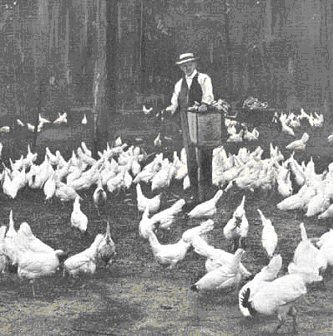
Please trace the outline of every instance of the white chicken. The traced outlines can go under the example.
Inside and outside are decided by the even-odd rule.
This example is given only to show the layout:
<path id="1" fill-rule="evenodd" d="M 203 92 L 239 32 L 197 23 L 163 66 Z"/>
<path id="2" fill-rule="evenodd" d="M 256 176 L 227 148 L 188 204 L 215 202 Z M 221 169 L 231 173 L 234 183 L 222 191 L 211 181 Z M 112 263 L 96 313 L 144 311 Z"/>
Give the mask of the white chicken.
<path id="1" fill-rule="evenodd" d="M 247 126 L 244 131 L 243 139 L 247 141 L 257 141 L 259 137 L 259 131 L 255 128 L 254 127 L 251 133 L 247 128 Z"/>
<path id="2" fill-rule="evenodd" d="M 63 165 L 59 163 L 58 164 L 55 170 L 56 187 L 58 188 L 62 182 L 61 182 L 68 174 L 70 166 L 70 162 L 67 162 Z"/>
<path id="3" fill-rule="evenodd" d="M 153 143 L 154 141 L 154 146 L 157 147 L 161 147 L 162 143 L 161 139 L 161 135 L 159 132 L 158 134 L 154 140 Z"/>
<path id="4" fill-rule="evenodd" d="M 170 229 L 171 226 L 174 222 L 177 216 L 182 210 L 182 209 L 185 204 L 185 200 L 183 199 L 179 199 L 181 200 L 176 201 L 172 206 L 155 214 L 155 215 L 151 217 L 151 221 L 155 224 L 159 224 L 159 228 L 162 229 Z"/>
<path id="5" fill-rule="evenodd" d="M 232 251 L 234 251 L 239 247 L 245 247 L 245 239 L 247 236 L 249 225 L 248 221 L 245 215 L 245 214 L 241 216 L 243 217 L 238 217 L 232 216 L 232 217 L 227 223 L 224 227 L 223 230 L 224 235 L 227 240 L 232 240 Z"/>
<path id="6" fill-rule="evenodd" d="M 87 232 L 88 218 L 81 210 L 80 207 L 80 197 L 76 197 L 74 202 L 73 205 L 73 210 L 71 214 L 71 226 L 77 228 L 83 233 Z"/>
<path id="7" fill-rule="evenodd" d="M 306 113 L 304 109 L 302 107 L 301 109 L 300 113 L 301 112 L 299 116 L 300 120 L 301 120 L 305 119 L 309 121 L 310 117 L 310 115 Z"/>
<path id="8" fill-rule="evenodd" d="M 139 183 L 141 181 L 147 183 L 153 179 L 157 172 L 161 169 L 163 161 L 163 153 L 158 153 L 155 157 L 153 161 L 146 165 L 143 169 L 135 178 L 133 182 L 135 183 Z"/>
<path id="9" fill-rule="evenodd" d="M 221 266 L 210 272 L 205 274 L 201 279 L 191 286 L 191 290 L 195 291 L 210 290 L 216 290 L 236 286 L 237 290 L 242 277 L 240 269 L 240 264 L 242 256 L 245 251 L 242 249 L 238 249 L 235 253 L 231 262 L 222 266 Z"/>
<path id="10" fill-rule="evenodd" d="M 26 126 L 25 125 L 20 119 L 16 119 L 17 124 L 22 127 Z"/>
<path id="11" fill-rule="evenodd" d="M 237 133 L 237 129 L 236 129 L 235 125 L 231 124 L 233 125 L 228 125 L 227 128 L 227 132 L 229 136 L 230 134 L 230 136 L 235 134 Z"/>
<path id="12" fill-rule="evenodd" d="M 16 184 L 18 189 L 19 190 L 20 190 L 25 187 L 27 183 L 26 172 L 26 168 L 24 167 L 20 170 L 13 170 L 11 174 L 12 178 L 12 182 Z"/>
<path id="13" fill-rule="evenodd" d="M 28 122 L 26 124 L 28 130 L 33 133 L 35 132 L 35 126 Z M 38 133 L 42 130 L 41 129 L 40 127 L 37 127 L 37 131 Z"/>
<path id="14" fill-rule="evenodd" d="M 305 173 L 303 169 L 299 164 L 294 158 L 294 151 L 288 159 L 289 160 L 286 160 L 285 164 L 291 172 L 294 177 L 294 179 L 298 186 L 303 186 L 305 182 L 306 176 L 305 178 Z"/>
<path id="15" fill-rule="evenodd" d="M 99 176 L 97 186 L 93 194 L 93 200 L 95 208 L 97 209 L 98 215 L 100 215 L 100 207 L 104 206 L 106 204 L 107 196 L 107 195 L 103 187 L 102 182 L 101 176 Z"/>
<path id="16" fill-rule="evenodd" d="M 200 225 L 193 228 L 187 230 L 182 234 L 182 238 L 175 244 L 171 244 L 163 245 L 159 243 L 156 236 L 152 230 L 147 230 L 148 237 L 150 245 L 156 261 L 162 265 L 168 265 L 171 270 L 179 261 L 185 258 L 186 253 L 191 245 L 191 242 L 194 237 L 208 232 L 212 230 L 214 226 L 213 220 L 208 220 Z"/>
<path id="17" fill-rule="evenodd" d="M 119 136 L 115 139 L 114 143 L 114 147 L 117 147 L 120 146 L 118 147 L 122 146 L 123 142 L 121 136 Z"/>
<path id="18" fill-rule="evenodd" d="M 284 157 L 277 145 L 275 148 L 271 142 L 270 144 L 270 158 L 276 161 L 277 162 L 283 161 L 284 159 Z"/>
<path id="19" fill-rule="evenodd" d="M 289 196 L 277 204 L 278 209 L 283 210 L 295 210 L 299 209 L 300 210 L 306 207 L 308 203 L 311 199 L 314 195 L 315 196 L 316 192 L 313 188 L 306 185 L 304 185 L 299 191 L 297 194 Z"/>
<path id="20" fill-rule="evenodd" d="M 65 252 L 61 250 L 57 250 L 50 252 L 35 252 L 28 250 L 26 252 L 19 255 L 18 262 L 18 271 L 17 271 L 19 278 L 24 278 L 29 279 L 32 285 L 32 291 L 35 298 L 35 292 L 33 284 L 35 279 L 45 276 L 48 276 L 53 274 L 58 270 L 60 263 L 65 257 Z"/>
<path id="21" fill-rule="evenodd" d="M 3 183 L 2 185 L 3 193 L 8 196 L 12 199 L 15 199 L 17 195 L 19 188 L 18 184 L 13 180 L 12 181 L 7 171 L 5 169 L 4 171 Z"/>
<path id="22" fill-rule="evenodd" d="M 155 223 L 149 217 L 149 211 L 148 206 L 144 211 L 142 215 L 141 221 L 139 223 L 139 234 L 142 238 L 147 239 L 149 235 L 148 234 L 149 232 L 154 230 L 155 228 Z"/>
<path id="23" fill-rule="evenodd" d="M 121 169 L 114 177 L 109 178 L 106 185 L 107 185 L 107 190 L 111 193 L 118 191 L 122 188 L 124 187 L 124 178 L 126 170 L 125 169 Z"/>
<path id="24" fill-rule="evenodd" d="M 14 163 L 10 157 L 9 160 L 11 167 L 12 170 L 19 170 L 23 168 L 24 166 L 24 158 L 22 154 L 20 158 L 20 159 L 15 160 L 15 161 Z"/>
<path id="25" fill-rule="evenodd" d="M 201 203 L 195 207 L 188 213 L 188 217 L 191 218 L 196 218 L 211 217 L 215 215 L 217 211 L 216 205 L 218 201 L 221 197 L 223 193 L 223 191 L 222 190 L 218 190 L 212 199 L 209 200 L 202 203 Z"/>
<path id="26" fill-rule="evenodd" d="M 161 201 L 161 194 L 156 195 L 152 198 L 148 198 L 144 196 L 141 187 L 140 183 L 139 182 L 136 186 L 137 196 L 137 207 L 139 212 L 143 212 L 148 206 L 149 213 L 153 213 L 158 211 L 160 207 Z"/>
<path id="27" fill-rule="evenodd" d="M 53 124 L 57 125 L 66 124 L 67 122 L 67 114 L 66 112 L 62 113 L 64 114 L 58 113 L 58 118 L 53 121 Z"/>
<path id="28" fill-rule="evenodd" d="M 333 266 L 333 229 L 330 229 L 329 231 L 323 234 L 320 238 L 316 239 L 316 245 L 324 255 L 326 257 L 328 265 L 331 266 Z"/>
<path id="29" fill-rule="evenodd" d="M 57 165 L 59 163 L 59 159 L 56 154 L 55 156 L 47 146 L 45 149 L 45 153 L 48 158 L 49 161 L 51 165 Z"/>
<path id="30" fill-rule="evenodd" d="M 7 254 L 6 256 L 5 241 L 5 236 L 7 228 L 4 224 L 3 226 L 0 227 L 0 273 L 4 273 L 6 269 L 8 261 Z"/>
<path id="31" fill-rule="evenodd" d="M 261 219 L 263 227 L 262 232 L 261 239 L 262 245 L 266 252 L 269 258 L 272 258 L 278 242 L 278 237 L 272 224 L 271 220 L 265 217 L 260 209 L 257 209 Z"/>
<path id="32" fill-rule="evenodd" d="M 319 128 L 323 126 L 324 120 L 323 114 L 319 114 L 316 112 L 315 111 L 313 116 L 312 112 L 310 116 L 309 122 L 312 127 L 316 127 Z"/>
<path id="33" fill-rule="evenodd" d="M 244 131 L 242 128 L 239 132 L 239 133 L 230 134 L 227 140 L 227 142 L 236 142 L 234 143 L 242 142 L 244 137 Z"/>
<path id="34" fill-rule="evenodd" d="M 310 199 L 307 205 L 307 210 L 305 214 L 306 217 L 311 217 L 319 214 L 322 213 L 327 210 L 330 205 L 330 198 L 322 192 L 319 191 L 317 194 Z"/>
<path id="35" fill-rule="evenodd" d="M 285 121 L 281 120 L 281 129 L 282 133 L 283 133 L 287 134 L 291 136 L 295 136 L 295 134 L 293 128 L 287 125 L 287 123 Z"/>
<path id="36" fill-rule="evenodd" d="M 318 215 L 318 219 L 323 219 L 332 218 L 333 216 L 333 205 L 331 205 L 333 204 L 329 205 L 327 209 Z"/>
<path id="37" fill-rule="evenodd" d="M 1 127 L 0 128 L 0 133 L 9 133 L 11 128 L 9 127 L 11 126 L 3 126 Z"/>
<path id="38" fill-rule="evenodd" d="M 41 116 L 40 112 L 38 116 L 39 122 L 39 123 L 48 124 L 46 123 L 51 123 L 49 120 Z"/>
<path id="39" fill-rule="evenodd" d="M 147 183 L 152 180 L 152 179 L 156 173 L 156 171 L 148 169 L 144 169 L 136 175 L 133 181 L 134 183 L 138 183 L 142 181 L 146 183 Z"/>
<path id="40" fill-rule="evenodd" d="M 214 226 L 214 224 L 213 220 L 209 219 L 208 220 L 203 222 L 199 225 L 189 229 L 185 231 L 182 235 L 182 239 L 183 241 L 192 243 L 193 238 L 209 232 L 209 231 L 213 230 Z"/>
<path id="41" fill-rule="evenodd" d="M 5 244 L 5 251 L 7 256 L 9 260 L 10 265 L 13 265 L 17 263 L 17 253 L 15 243 L 15 239 L 17 235 L 14 225 L 13 215 L 13 211 L 11 209 L 9 216 L 9 224 L 8 231 L 6 232 L 4 244 Z"/>
<path id="42" fill-rule="evenodd" d="M 64 265 L 64 275 L 67 273 L 74 278 L 80 274 L 94 274 L 97 268 L 98 248 L 104 239 L 104 235 L 98 234 L 95 238 L 93 242 L 90 247 L 79 253 L 72 256 L 65 260 Z"/>
<path id="43" fill-rule="evenodd" d="M 175 178 L 177 180 L 181 180 L 188 176 L 188 171 L 186 161 L 184 164 L 179 158 L 176 151 L 174 151 L 173 158 L 173 165 L 174 165 L 176 169 Z"/>
<path id="44" fill-rule="evenodd" d="M 17 255 L 18 270 L 17 272 L 19 277 L 29 279 L 32 284 L 32 288 L 33 296 L 35 296 L 35 292 L 33 284 L 34 280 L 40 277 L 54 274 L 57 270 L 61 261 L 66 255 L 63 250 L 55 250 L 34 236 L 28 223 L 22 222 L 15 238 L 15 243 Z"/>
<path id="45" fill-rule="evenodd" d="M 183 180 L 183 190 L 188 190 L 186 189 L 190 188 L 190 180 L 188 175 L 186 175 Z"/>
<path id="46" fill-rule="evenodd" d="M 244 195 L 241 202 L 234 212 L 232 216 L 224 227 L 223 230 L 224 235 L 227 240 L 233 240 L 232 247 L 232 251 L 236 251 L 240 247 L 245 247 L 245 239 L 247 236 L 249 228 L 249 224 L 246 216 L 244 207 L 245 201 L 245 195 Z"/>
<path id="47" fill-rule="evenodd" d="M 126 169 L 125 168 L 123 180 L 123 184 L 126 190 L 129 190 L 132 184 L 133 180 L 133 179 L 128 170 Z"/>
<path id="48" fill-rule="evenodd" d="M 43 189 L 45 197 L 45 202 L 52 198 L 55 194 L 56 190 L 56 185 L 55 172 L 53 172 L 53 174 L 48 178 L 43 187 Z"/>
<path id="49" fill-rule="evenodd" d="M 147 231 L 148 235 L 148 239 L 155 259 L 159 264 L 167 266 L 171 269 L 175 267 L 175 266 L 179 261 L 183 260 L 192 243 L 186 242 L 181 238 L 177 243 L 164 245 L 160 244 L 154 232 L 152 231 Z"/>
<path id="50" fill-rule="evenodd" d="M 170 163 L 168 159 L 164 159 L 162 163 L 161 168 L 153 177 L 151 181 L 152 182 L 151 187 L 152 191 L 165 188 L 170 186 L 171 181 L 174 176 L 176 172 L 176 167 L 171 163 Z"/>
<path id="51" fill-rule="evenodd" d="M 30 226 L 27 222 L 23 222 L 20 226 L 14 241 L 15 244 L 17 249 L 16 251 L 20 254 L 21 252 L 25 253 L 23 252 L 28 249 L 33 252 L 36 253 L 46 253 L 54 251 L 54 249 L 48 245 L 46 244 L 36 237 L 33 234 Z"/>
<path id="52" fill-rule="evenodd" d="M 85 142 L 83 140 L 81 143 L 81 147 L 84 153 L 85 154 L 91 157 L 92 155 L 92 151 L 88 149 L 88 148 Z"/>
<path id="53" fill-rule="evenodd" d="M 56 189 L 55 196 L 60 199 L 61 202 L 66 202 L 75 200 L 78 197 L 80 197 L 76 191 L 70 186 L 57 180 L 56 181 Z"/>
<path id="54" fill-rule="evenodd" d="M 81 121 L 81 123 L 82 125 L 86 125 L 87 123 L 87 118 L 85 113 Z"/>
<path id="55" fill-rule="evenodd" d="M 77 156 L 78 154 L 79 159 L 81 159 L 83 163 L 87 165 L 92 166 L 96 163 L 96 160 L 89 155 L 84 151 L 83 151 L 81 147 L 78 147 L 77 152 Z M 90 151 L 89 152 L 90 154 Z"/>
<path id="56" fill-rule="evenodd" d="M 300 223 L 301 236 L 302 240 L 298 245 L 294 253 L 293 261 L 288 266 L 288 270 L 289 274 L 307 274 L 313 276 L 309 278 L 310 282 L 316 281 L 320 281 L 324 278 L 320 275 L 327 267 L 327 260 L 323 253 L 318 249 L 314 246 L 308 238 L 304 225 L 304 223 Z"/>
<path id="57" fill-rule="evenodd" d="M 111 237 L 110 227 L 109 220 L 107 223 L 106 232 L 104 236 L 104 240 L 99 244 L 98 249 L 98 257 L 104 262 L 106 267 L 111 261 L 112 259 L 116 254 L 116 251 L 115 244 Z"/>
<path id="58" fill-rule="evenodd" d="M 107 159 L 104 164 L 100 171 L 100 176 L 102 181 L 102 185 L 105 186 L 106 186 L 108 181 L 110 178 L 114 178 L 117 175 L 118 171 L 118 165 L 114 159 L 112 159 L 110 163 Z"/>
<path id="59" fill-rule="evenodd" d="M 34 164 L 31 166 L 30 170 L 26 175 L 27 182 L 30 188 L 33 189 L 42 189 L 44 184 L 52 174 L 53 173 L 53 169 L 51 165 L 48 161 L 47 156 L 45 156 L 45 159 L 42 164 L 38 166 Z"/>
<path id="60" fill-rule="evenodd" d="M 66 181 L 67 185 L 73 186 L 72 185 L 74 181 L 74 185 L 75 185 L 75 181 L 79 179 L 82 175 L 83 171 L 82 165 L 83 165 L 81 161 L 79 161 L 77 166 L 72 166 L 69 168 L 69 172 L 67 176 L 66 177 Z"/>
<path id="61" fill-rule="evenodd" d="M 293 331 L 296 332 L 297 326 L 296 319 L 297 311 L 293 305 L 294 302 L 307 292 L 304 280 L 299 274 L 289 274 L 276 279 L 270 282 L 268 281 L 264 282 L 252 297 L 250 287 L 243 291 L 240 298 L 241 304 L 244 309 L 240 311 L 247 316 L 252 316 L 258 313 L 265 315 L 278 315 L 279 323 L 275 329 L 274 334 L 284 323 L 288 314 L 293 317 Z"/>
<path id="62" fill-rule="evenodd" d="M 240 310 L 244 316 L 250 316 L 248 309 L 242 305 L 242 299 L 247 289 L 250 288 L 250 293 L 249 302 L 257 291 L 261 289 L 265 282 L 270 282 L 277 278 L 278 274 L 281 269 L 282 265 L 282 259 L 280 255 L 274 255 L 267 266 L 264 266 L 259 273 L 256 274 L 252 280 L 248 282 L 243 286 L 239 292 L 238 296 L 239 300 L 239 306 Z"/>
<path id="63" fill-rule="evenodd" d="M 33 163 L 37 160 L 38 154 L 36 153 L 32 153 L 31 149 L 29 144 L 28 143 L 27 150 L 28 151 L 26 155 L 26 156 L 23 161 L 25 166 L 28 167 L 30 167 L 32 164 Z"/>
<path id="64" fill-rule="evenodd" d="M 307 143 L 309 139 L 309 135 L 306 133 L 304 133 L 301 138 L 302 139 L 296 140 L 288 144 L 285 148 L 289 150 L 296 151 L 301 151 L 305 150 L 306 144 Z"/>
<path id="65" fill-rule="evenodd" d="M 192 245 L 196 253 L 207 258 L 205 264 L 206 272 L 210 272 L 221 266 L 225 264 L 229 264 L 232 260 L 234 255 L 221 249 L 217 249 L 210 245 L 201 237 L 201 236 L 197 235 L 192 238 Z M 242 263 L 240 265 L 240 270 L 244 278 L 247 278 L 251 276 L 251 273 L 246 269 Z"/>
<path id="66" fill-rule="evenodd" d="M 327 141 L 330 143 L 332 143 L 333 141 L 333 134 L 331 134 L 327 137 Z"/>
<path id="67" fill-rule="evenodd" d="M 152 112 L 153 108 L 153 107 L 148 108 L 144 105 L 143 104 L 142 109 L 143 113 L 146 115 L 150 114 Z"/>
<path id="68" fill-rule="evenodd" d="M 284 197 L 288 197 L 292 195 L 293 191 L 292 184 L 290 177 L 290 170 L 282 166 L 280 167 L 279 165 L 279 168 L 276 179 L 278 191 L 280 195 Z"/>
<path id="69" fill-rule="evenodd" d="M 138 175 L 141 171 L 141 166 L 139 162 L 138 161 L 138 157 L 133 157 L 132 163 L 131 164 L 131 168 L 130 168 L 132 172 L 132 174 L 134 177 Z"/>

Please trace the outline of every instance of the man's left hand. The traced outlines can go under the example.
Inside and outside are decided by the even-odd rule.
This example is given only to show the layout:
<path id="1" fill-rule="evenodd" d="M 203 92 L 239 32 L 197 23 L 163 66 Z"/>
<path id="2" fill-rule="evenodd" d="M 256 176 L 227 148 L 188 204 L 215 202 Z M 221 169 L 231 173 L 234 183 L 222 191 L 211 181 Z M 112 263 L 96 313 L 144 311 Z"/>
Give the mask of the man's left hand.
<path id="1" fill-rule="evenodd" d="M 199 112 L 207 112 L 207 105 L 205 104 L 201 104 L 198 109 Z"/>

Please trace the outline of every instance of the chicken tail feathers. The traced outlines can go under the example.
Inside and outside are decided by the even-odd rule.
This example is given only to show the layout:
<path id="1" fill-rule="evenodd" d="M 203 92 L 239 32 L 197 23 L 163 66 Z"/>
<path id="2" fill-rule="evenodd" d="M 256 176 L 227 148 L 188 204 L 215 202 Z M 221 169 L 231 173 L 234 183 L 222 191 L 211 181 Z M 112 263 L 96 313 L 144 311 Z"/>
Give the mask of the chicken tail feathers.
<path id="1" fill-rule="evenodd" d="M 241 295 L 241 296 L 240 300 L 243 307 L 245 308 L 249 308 L 250 306 L 249 298 L 250 296 L 250 288 L 247 288 Z"/>
<path id="2" fill-rule="evenodd" d="M 257 313 L 255 309 L 253 307 L 250 300 L 250 296 L 251 292 L 249 286 L 246 290 L 241 293 L 240 292 L 239 298 L 240 308 L 243 315 L 247 317 L 252 316 L 253 316 Z"/>

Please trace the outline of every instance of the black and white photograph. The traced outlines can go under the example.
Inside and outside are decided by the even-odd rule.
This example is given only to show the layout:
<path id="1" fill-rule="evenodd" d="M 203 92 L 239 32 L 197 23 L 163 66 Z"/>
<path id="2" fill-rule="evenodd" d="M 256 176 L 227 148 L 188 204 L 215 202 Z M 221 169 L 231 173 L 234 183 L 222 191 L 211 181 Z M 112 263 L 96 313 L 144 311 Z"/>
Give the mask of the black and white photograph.
<path id="1" fill-rule="evenodd" d="M 333 2 L 329 0 L 0 0 L 0 336 L 77 336 L 103 335 L 122 336 L 186 336 L 333 335 Z"/>

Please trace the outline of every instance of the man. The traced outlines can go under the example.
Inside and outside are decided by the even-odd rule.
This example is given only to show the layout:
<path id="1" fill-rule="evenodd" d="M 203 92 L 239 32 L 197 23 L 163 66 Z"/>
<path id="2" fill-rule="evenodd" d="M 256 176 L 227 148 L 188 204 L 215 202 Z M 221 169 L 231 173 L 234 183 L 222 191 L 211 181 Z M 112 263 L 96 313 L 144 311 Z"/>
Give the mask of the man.
<path id="1" fill-rule="evenodd" d="M 193 204 L 204 200 L 211 185 L 212 175 L 212 149 L 197 149 L 190 141 L 187 111 L 188 107 L 193 106 L 197 101 L 200 105 L 198 111 L 203 113 L 207 111 L 207 105 L 209 105 L 214 101 L 213 89 L 211 79 L 207 74 L 197 72 L 197 62 L 198 58 L 194 57 L 193 53 L 186 53 L 180 55 L 176 63 L 185 75 L 175 84 L 173 95 L 171 99 L 171 105 L 166 108 L 166 111 L 170 111 L 173 115 L 178 108 L 180 112 L 183 141 L 187 156 L 187 163 L 188 171 L 191 187 Z M 198 181 L 198 169 L 200 169 L 200 181 Z"/>

